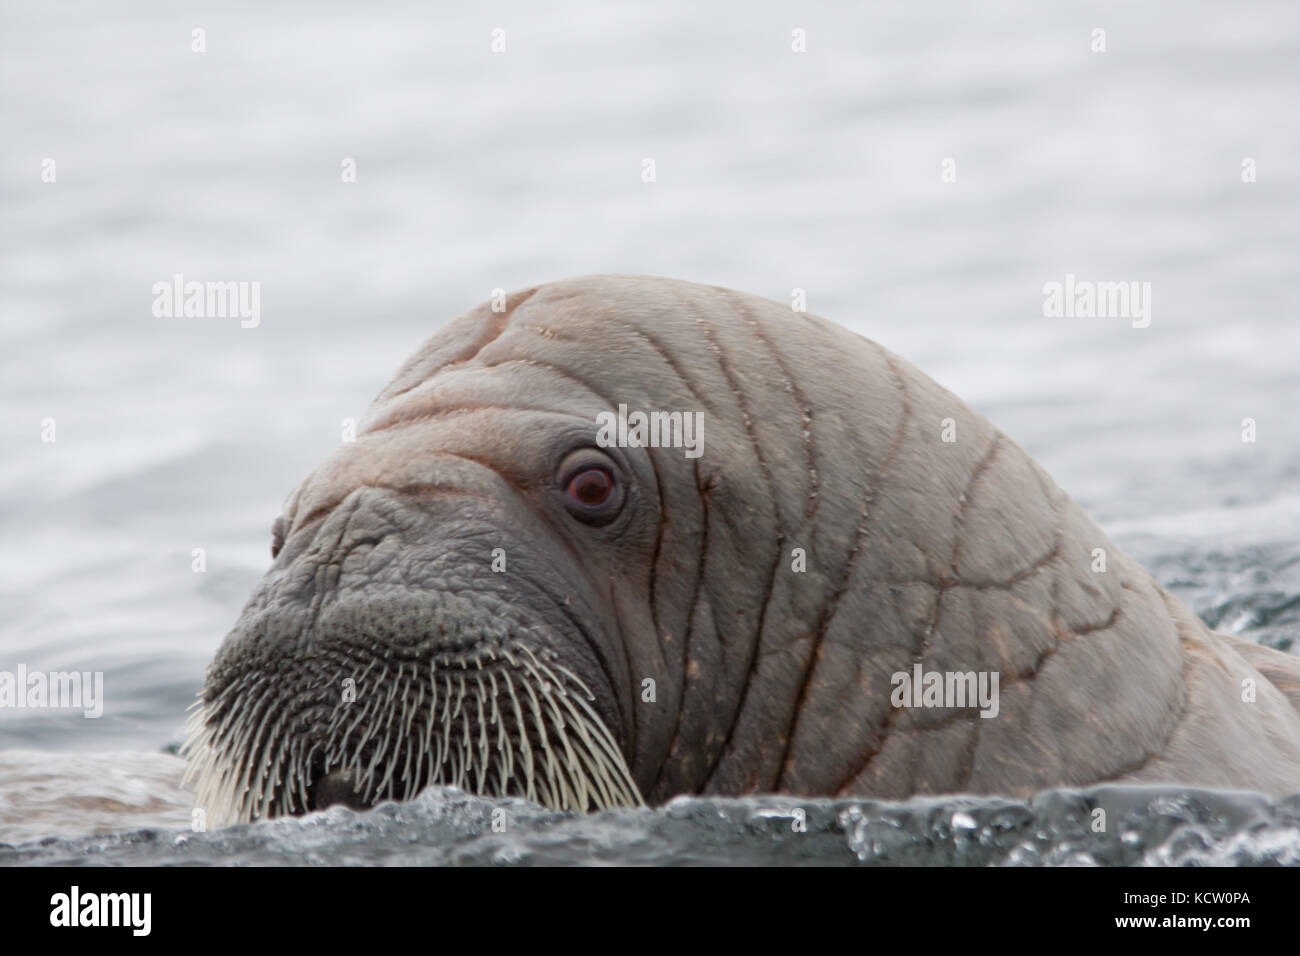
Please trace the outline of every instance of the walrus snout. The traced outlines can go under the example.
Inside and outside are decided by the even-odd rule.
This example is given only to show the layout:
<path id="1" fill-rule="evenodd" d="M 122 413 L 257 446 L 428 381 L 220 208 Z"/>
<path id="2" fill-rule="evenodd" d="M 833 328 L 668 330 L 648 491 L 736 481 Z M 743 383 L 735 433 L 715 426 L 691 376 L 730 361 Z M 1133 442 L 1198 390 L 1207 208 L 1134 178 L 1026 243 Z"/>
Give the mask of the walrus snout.
<path id="1" fill-rule="evenodd" d="M 452 785 L 478 793 L 521 796 L 556 807 L 579 809 L 640 802 L 622 753 L 621 716 L 612 701 L 607 665 L 594 649 L 598 635 L 590 596 L 555 572 L 560 562 L 518 542 L 528 531 L 522 515 L 509 528 L 496 511 L 445 488 L 433 502 L 393 489 L 363 487 L 346 496 L 321 519 L 289 531 L 271 568 L 210 666 L 188 746 L 201 803 L 224 822 L 314 811 L 340 802 L 359 809 L 390 799 L 409 799 L 429 784 Z M 494 573 L 487 541 L 520 555 L 511 576 Z"/>

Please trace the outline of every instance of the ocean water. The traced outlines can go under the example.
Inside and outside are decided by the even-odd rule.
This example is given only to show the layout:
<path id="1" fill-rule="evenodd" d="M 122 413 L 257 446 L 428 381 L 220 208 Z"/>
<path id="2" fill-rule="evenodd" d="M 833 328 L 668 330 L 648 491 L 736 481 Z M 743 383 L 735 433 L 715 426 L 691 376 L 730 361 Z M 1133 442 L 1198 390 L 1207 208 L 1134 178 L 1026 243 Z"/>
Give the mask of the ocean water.
<path id="1" fill-rule="evenodd" d="M 680 797 L 657 809 L 603 811 L 588 815 L 554 812 L 517 800 L 488 800 L 433 786 L 407 804 L 387 803 L 362 814 L 340 806 L 306 816 L 204 832 L 154 827 L 94 836 L 56 837 L 0 848 L 0 865 L 113 866 L 126 865 L 312 866 L 333 865 L 624 865 L 973 866 L 1300 866 L 1300 797 L 1274 802 L 1258 794 L 1128 787 L 1046 791 L 1027 801 L 967 797 L 919 798 L 903 802 L 813 800 L 790 797 L 703 798 Z M 1094 829 L 1097 820 L 1105 821 L 1104 833 Z"/>
<path id="2" fill-rule="evenodd" d="M 283 500 L 422 339 L 493 292 L 588 272 L 645 272 L 722 285 L 786 301 L 803 288 L 809 309 L 882 342 L 958 393 L 1034 454 L 1111 536 L 1214 627 L 1300 652 L 1300 330 L 1295 317 L 1300 235 L 1300 7 L 1289 3 L 993 4 L 658 3 L 635 10 L 593 3 L 442 6 L 325 2 L 296 13 L 247 1 L 179 7 L 159 1 L 120 7 L 88 3 L 7 4 L 0 12 L 0 668 L 104 673 L 104 714 L 0 709 L 0 841 L 28 839 L 186 826 L 190 814 L 170 756 L 206 665 L 269 560 L 269 527 Z M 152 285 L 174 277 L 260 282 L 261 320 L 156 318 Z M 1042 286 L 1065 277 L 1150 283 L 1150 321 L 1044 317 Z M 348 840 L 373 818 L 332 812 L 310 824 L 313 840 Z M 1264 814 L 1275 829 L 1294 825 L 1294 804 L 1239 804 L 1221 794 L 1202 805 Z M 676 811 L 629 811 L 618 826 L 652 828 Z M 701 802 L 690 813 L 748 813 L 743 804 Z M 131 861 L 182 851 L 146 840 Z M 793 30 L 806 30 L 806 53 L 791 51 Z"/>

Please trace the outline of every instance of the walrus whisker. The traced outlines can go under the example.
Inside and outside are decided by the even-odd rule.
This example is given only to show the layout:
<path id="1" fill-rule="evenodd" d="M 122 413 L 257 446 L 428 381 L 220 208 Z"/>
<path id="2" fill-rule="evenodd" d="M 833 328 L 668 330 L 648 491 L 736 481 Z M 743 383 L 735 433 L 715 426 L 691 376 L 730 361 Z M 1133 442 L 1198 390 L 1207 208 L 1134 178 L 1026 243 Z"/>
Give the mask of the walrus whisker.
<path id="1" fill-rule="evenodd" d="M 580 719 L 580 726 L 592 729 L 610 767 L 616 768 L 619 772 L 619 790 L 622 797 L 631 805 L 638 805 L 644 802 L 632 778 L 622 754 L 616 745 L 607 727 L 590 706 L 587 700 L 594 700 L 594 696 L 582 681 L 570 671 L 561 665 L 557 665 L 558 669 L 581 689 L 586 698 L 565 694 L 563 698 L 568 706 L 572 708 L 574 699 L 586 713 L 586 719 Z M 545 667 L 549 670 L 548 666 L 538 661 L 539 666 Z M 556 681 L 562 685 L 562 681 Z"/>
<path id="2" fill-rule="evenodd" d="M 406 740 L 409 735 L 410 723 L 409 713 L 412 703 L 410 695 L 404 692 L 401 697 L 402 705 L 398 723 L 401 739 Z M 411 762 L 414 756 L 414 748 L 405 747 L 406 759 L 402 767 L 401 780 L 410 781 Z M 398 674 L 398 680 L 404 683 L 404 687 L 413 685 L 417 686 L 417 701 L 422 693 L 415 681 L 417 675 L 414 665 L 411 685 L 405 684 L 404 677 L 405 661 L 399 665 Z M 394 761 L 393 767 L 397 766 Z"/>
<path id="3" fill-rule="evenodd" d="M 465 677 L 463 672 L 458 676 L 459 685 L 458 694 L 454 711 L 452 717 L 453 720 L 460 715 L 464 704 L 466 689 Z"/>
<path id="4" fill-rule="evenodd" d="M 580 770 L 585 780 L 594 791 L 596 798 L 593 802 L 595 806 L 606 807 L 615 805 L 615 800 L 609 786 L 610 781 L 607 772 L 593 757 L 594 753 L 590 746 L 590 739 L 581 721 L 575 721 L 573 725 L 578 729 L 580 747 L 575 747 L 574 752 L 582 766 Z"/>
<path id="5" fill-rule="evenodd" d="M 265 778 L 269 771 L 268 763 L 270 756 L 268 749 L 273 741 L 266 732 L 267 725 L 273 715 L 273 710 L 268 707 L 262 720 L 252 735 L 253 746 L 249 748 L 252 759 L 248 761 L 245 774 L 240 784 L 239 791 L 248 793 L 248 799 L 254 807 L 260 806 L 265 789 Z"/>
<path id="6" fill-rule="evenodd" d="M 447 743 L 446 739 L 447 729 L 446 723 L 437 719 L 438 700 L 434 700 L 433 708 L 429 712 L 429 717 L 435 718 L 429 723 L 429 733 L 433 740 L 435 751 L 429 767 L 429 778 L 437 780 L 442 772 L 442 763 L 446 760 L 447 748 Z M 446 714 L 447 704 L 447 697 L 451 695 L 445 682 L 442 686 L 442 710 Z"/>
<path id="7" fill-rule="evenodd" d="M 376 748 L 366 775 L 367 779 L 372 781 L 373 795 L 376 800 L 381 794 L 387 793 L 391 796 L 392 779 L 397 763 L 395 759 L 385 761 L 384 757 L 390 744 L 393 740 L 393 735 L 389 734 L 382 739 L 380 746 Z M 376 767 L 385 769 L 383 776 L 376 779 Z"/>
<path id="8" fill-rule="evenodd" d="M 347 745 L 351 733 L 343 741 L 343 747 L 344 759 L 343 768 L 359 786 L 361 781 L 361 761 L 365 751 L 365 747 L 370 738 L 379 719 L 375 700 L 368 699 L 363 705 L 361 717 L 369 716 L 371 709 L 375 708 L 376 712 L 371 720 L 365 724 L 366 730 L 356 745 L 350 751 L 352 755 L 350 768 L 346 763 L 346 755 L 349 751 Z M 360 717 L 354 726 L 361 726 Z"/>
<path id="9" fill-rule="evenodd" d="M 569 695 L 562 690 L 560 695 L 562 703 L 574 719 L 572 723 L 577 728 L 581 741 L 585 748 L 580 754 L 592 779 L 599 788 L 601 806 L 612 806 L 620 802 L 616 794 L 618 789 L 604 762 L 603 757 L 588 731 L 587 722 L 569 699 Z"/>
<path id="10" fill-rule="evenodd" d="M 462 760 L 462 753 L 458 740 L 452 740 L 448 753 L 448 774 L 446 778 L 439 776 L 439 782 L 454 786 L 460 786 L 460 768 Z"/>
<path id="11" fill-rule="evenodd" d="M 570 809 L 571 799 L 567 782 L 562 773 L 562 768 L 553 746 L 545 722 L 545 717 L 535 691 L 530 682 L 524 686 L 529 695 L 533 719 L 544 749 L 547 778 L 553 789 L 554 798 L 561 809 Z"/>
<path id="12" fill-rule="evenodd" d="M 475 675 L 476 691 L 476 704 L 478 712 L 479 752 L 478 766 L 476 767 L 477 777 L 477 791 L 482 793 L 489 766 L 489 756 L 488 725 L 483 702 L 486 691 L 482 681 L 481 670 L 481 663 L 479 663 L 480 673 Z"/>
<path id="13" fill-rule="evenodd" d="M 407 755 L 402 775 L 405 786 L 401 800 L 409 800 L 418 789 L 424 757 L 424 750 L 417 746 L 407 746 Z M 418 682 L 415 702 L 412 707 L 409 724 L 405 723 L 405 710 L 403 733 L 405 739 L 410 740 L 412 736 L 412 727 L 417 717 L 423 710 L 422 706 L 425 694 L 425 685 Z M 412 760 L 416 761 L 412 767 Z"/>
<path id="14" fill-rule="evenodd" d="M 395 734 L 392 730 L 394 724 L 388 720 L 385 725 L 390 728 L 372 763 L 378 762 L 387 751 L 389 745 L 406 740 L 408 724 L 407 715 L 410 703 L 407 693 L 403 692 L 401 696 L 401 712 L 396 724 L 397 730 Z M 393 776 L 397 768 L 397 759 L 392 759 L 386 762 L 387 771 L 376 785 L 376 795 L 382 793 L 395 794 Z M 386 712 L 389 716 L 394 713 L 398 686 L 405 688 L 403 677 L 405 662 L 399 662 L 396 682 L 388 695 Z M 407 747 L 407 768 L 409 765 L 411 748 Z M 400 756 L 401 751 L 397 750 L 395 758 Z"/>
<path id="15" fill-rule="evenodd" d="M 376 696 L 366 695 L 366 701 L 363 707 L 363 712 L 354 723 L 354 726 L 363 728 L 363 733 L 353 750 L 356 765 L 355 769 L 359 769 L 360 758 L 371 738 L 382 726 L 378 716 L 383 702 Z M 385 666 L 380 682 L 389 675 Z M 370 709 L 374 708 L 375 713 L 371 716 Z M 345 747 L 350 733 L 348 738 L 344 740 Z"/>
<path id="16" fill-rule="evenodd" d="M 296 773 L 297 795 L 301 806 L 305 809 L 310 807 L 310 796 L 307 788 L 308 778 L 303 768 L 309 767 L 316 753 L 320 749 L 318 744 L 313 742 L 311 749 L 303 756 L 301 747 L 299 747 L 299 758 L 296 764 L 298 772 Z"/>
<path id="17" fill-rule="evenodd" d="M 317 783 L 336 774 L 364 805 L 393 798 L 410 799 L 428 784 L 441 784 L 499 797 L 514 794 L 549 807 L 577 811 L 642 802 L 610 730 L 587 701 L 595 699 L 583 681 L 566 668 L 545 664 L 534 650 L 517 639 L 509 643 L 435 656 L 427 666 L 406 672 L 407 659 L 391 665 L 369 661 L 362 671 L 369 680 L 351 701 L 330 706 L 323 735 L 314 739 L 306 733 L 313 711 L 287 705 L 287 690 L 261 678 L 239 677 L 214 698 L 191 708 L 185 751 L 191 762 L 185 779 L 195 784 L 197 802 L 207 808 L 216 822 L 243 822 L 313 809 Z M 337 687 L 338 676 L 324 671 L 311 679 L 326 687 Z M 331 783 L 325 800 L 337 799 L 339 783 Z M 258 689 L 249 704 L 239 703 L 252 687 Z"/>
<path id="18" fill-rule="evenodd" d="M 442 734 L 439 752 L 440 756 L 438 763 L 440 767 L 445 759 L 449 759 L 450 751 L 450 744 L 452 692 L 452 687 L 450 674 L 444 673 L 443 687 L 444 691 L 444 707 L 439 722 L 442 729 Z"/>
<path id="19" fill-rule="evenodd" d="M 195 710 L 191 718 L 192 731 L 187 746 L 195 756 L 193 777 L 196 781 L 197 799 L 198 804 L 205 807 L 218 821 L 236 817 L 237 808 L 234 799 L 232 782 L 240 768 L 237 762 L 219 761 L 218 743 L 213 736 L 212 728 L 207 724 L 207 706 Z"/>
<path id="20" fill-rule="evenodd" d="M 463 706 L 463 695 L 462 706 L 457 707 L 461 718 L 460 727 L 459 750 L 461 762 L 455 785 L 462 789 L 469 789 L 469 779 L 474 757 L 474 744 L 468 709 Z M 463 692 L 465 686 L 463 676 L 461 686 Z"/>
<path id="21" fill-rule="evenodd" d="M 329 729 L 329 742 L 327 746 L 326 763 L 330 765 L 342 763 L 348 750 L 347 743 L 353 733 L 365 719 L 373 701 L 367 696 L 360 707 L 355 706 L 355 700 L 345 709 L 335 711 L 336 715 Z M 374 663 L 370 662 L 354 684 L 358 694 L 362 694 L 362 688 L 368 686 L 366 682 Z M 346 715 L 354 711 L 353 721 L 344 731 L 342 737 L 337 739 L 338 723 L 346 719 Z M 338 744 L 333 743 L 338 739 Z"/>
<path id="22" fill-rule="evenodd" d="M 564 765 L 567 771 L 570 789 L 574 791 L 575 805 L 577 809 L 586 809 L 589 803 L 586 775 L 580 766 L 564 724 L 563 717 L 550 694 L 546 694 L 547 702 L 552 723 L 556 731 L 556 735 L 563 746 L 566 759 Z"/>
<path id="23" fill-rule="evenodd" d="M 431 695 L 429 706 L 424 710 L 425 718 L 424 746 L 419 748 L 419 759 L 416 770 L 417 784 L 425 778 L 420 774 L 425 758 L 429 758 L 429 774 L 430 778 L 436 775 L 438 765 L 434 758 L 433 745 L 436 726 L 435 716 L 437 709 L 438 692 L 437 665 L 434 661 L 430 666 L 430 678 L 428 685 Z"/>
<path id="24" fill-rule="evenodd" d="M 266 702 L 266 695 L 257 695 L 256 690 L 262 681 L 258 679 L 251 682 L 251 686 L 245 691 L 240 686 L 245 681 L 240 681 L 223 692 L 214 703 L 213 708 L 222 715 L 219 725 L 214 731 L 214 740 L 243 740 L 252 724 L 257 718 L 261 708 Z M 255 706 L 242 708 L 234 706 L 229 702 L 231 698 L 250 699 L 258 702 Z"/>
<path id="25" fill-rule="evenodd" d="M 621 755 L 612 762 L 598 743 L 599 734 L 593 736 L 589 731 L 590 725 L 580 712 L 565 698 L 564 703 L 573 715 L 582 735 L 587 749 L 588 758 L 604 789 L 603 806 L 632 805 L 641 805 L 643 801 Z"/>
<path id="26" fill-rule="evenodd" d="M 574 753 L 562 716 L 554 700 L 553 684 L 549 681 L 530 663 L 526 665 L 538 681 L 539 689 L 545 697 L 552 723 L 555 728 L 557 738 L 563 746 L 566 758 L 564 766 L 568 773 L 568 783 L 573 792 L 577 809 L 585 809 L 589 803 L 585 774 L 578 765 L 577 757 Z"/>
<path id="27" fill-rule="evenodd" d="M 507 793 L 509 779 L 513 776 L 514 768 L 513 747 L 511 746 L 510 737 L 505 728 L 503 716 L 500 711 L 499 702 L 499 691 L 495 673 L 489 670 L 488 677 L 492 687 L 492 712 L 491 719 L 497 729 L 497 753 L 501 755 L 503 766 L 499 773 L 500 783 L 500 795 Z"/>
<path id="28" fill-rule="evenodd" d="M 291 788 L 293 777 L 296 773 L 296 768 L 292 762 L 292 744 L 288 741 L 282 741 L 277 752 L 272 772 L 267 782 L 268 793 L 278 795 L 280 810 L 282 814 L 290 812 L 292 804 L 292 798 Z"/>
<path id="29" fill-rule="evenodd" d="M 191 706 L 186 722 L 186 738 L 180 752 L 190 757 L 181 780 L 182 786 L 188 786 L 192 783 L 197 784 L 202 777 L 208 765 L 210 731 L 207 725 L 205 708 L 200 699 Z"/>
<path id="30" fill-rule="evenodd" d="M 523 680 L 523 687 L 529 699 L 530 709 L 538 735 L 544 758 L 545 782 L 548 791 L 544 794 L 544 803 L 549 806 L 555 806 L 560 789 L 556 776 L 555 760 L 541 715 L 539 705 L 530 681 Z M 539 777 L 539 787 L 543 782 Z"/>
<path id="31" fill-rule="evenodd" d="M 535 787 L 534 759 L 527 733 L 522 730 L 525 726 L 522 710 L 508 669 L 503 674 L 516 719 L 516 726 L 520 729 L 519 743 L 524 764 L 525 790 L 524 798 L 537 803 L 537 795 Z"/>
<path id="32" fill-rule="evenodd" d="M 397 681 L 386 680 L 382 683 L 388 684 L 388 691 L 379 706 L 384 716 L 381 720 L 372 721 L 366 736 L 358 746 L 359 751 L 364 749 L 373 732 L 382 728 L 384 732 L 376 736 L 377 742 L 364 778 L 374 789 L 373 796 L 377 798 L 382 791 L 383 781 L 374 781 L 374 771 L 385 754 L 393 738 L 392 729 L 393 723 L 391 718 L 394 710 L 395 692 L 400 680 L 400 666 Z M 389 675 L 385 667 L 385 678 Z"/>
<path id="33" fill-rule="evenodd" d="M 264 767 L 261 760 L 266 744 L 263 733 L 267 723 L 272 718 L 273 710 L 265 700 L 261 709 L 265 711 L 261 721 L 252 737 L 253 742 L 261 747 L 253 752 L 251 747 L 249 756 L 254 759 L 246 760 L 244 767 L 244 773 L 237 786 L 235 794 L 249 794 L 249 799 L 255 802 L 260 795 L 260 780 Z M 253 785 L 256 781 L 259 785 L 255 791 Z"/>
<path id="34" fill-rule="evenodd" d="M 375 748 L 364 778 L 367 782 L 367 787 L 364 793 L 368 800 L 377 801 L 386 795 L 392 797 L 392 780 L 397 760 L 396 751 L 392 758 L 388 758 L 389 749 L 397 742 L 396 735 L 390 732 L 382 736 Z M 385 712 L 387 721 L 392 713 L 392 707 Z M 386 725 L 392 727 L 391 721 Z M 378 771 L 383 771 L 382 777 Z"/>

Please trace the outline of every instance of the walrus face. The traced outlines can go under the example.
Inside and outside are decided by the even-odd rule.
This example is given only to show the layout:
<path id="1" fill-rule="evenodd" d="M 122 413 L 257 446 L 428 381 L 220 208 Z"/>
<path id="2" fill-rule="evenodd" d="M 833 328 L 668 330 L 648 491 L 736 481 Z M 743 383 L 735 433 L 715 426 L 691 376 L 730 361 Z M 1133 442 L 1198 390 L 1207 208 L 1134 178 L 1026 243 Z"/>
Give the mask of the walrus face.
<path id="1" fill-rule="evenodd" d="M 430 783 L 450 784 L 485 795 L 518 795 L 554 808 L 587 809 L 641 802 L 623 755 L 631 719 L 618 607 L 607 573 L 612 542 L 635 544 L 654 520 L 636 489 L 636 465 L 619 449 L 593 446 L 594 422 L 575 415 L 506 407 L 478 408 L 442 403 L 434 410 L 423 392 L 386 407 L 354 443 L 345 446 L 302 485 L 273 529 L 273 564 L 211 665 L 192 724 L 190 777 L 197 782 L 198 802 L 223 822 L 305 812 L 341 801 L 358 807 L 411 796 Z"/>

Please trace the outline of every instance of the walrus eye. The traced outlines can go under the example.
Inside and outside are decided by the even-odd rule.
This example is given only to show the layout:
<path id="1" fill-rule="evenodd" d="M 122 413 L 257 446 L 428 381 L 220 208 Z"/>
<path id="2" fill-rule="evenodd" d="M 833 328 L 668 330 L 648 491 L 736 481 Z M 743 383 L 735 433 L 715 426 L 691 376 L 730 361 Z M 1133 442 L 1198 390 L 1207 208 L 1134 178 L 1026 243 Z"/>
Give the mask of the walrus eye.
<path id="1" fill-rule="evenodd" d="M 572 502 L 585 509 L 592 509 L 601 507 L 612 497 L 614 489 L 614 480 L 607 470 L 599 468 L 588 468 L 579 472 L 570 479 L 565 491 Z"/>
<path id="2" fill-rule="evenodd" d="M 594 449 L 584 448 L 569 454 L 558 469 L 556 487 L 565 508 L 571 516 L 587 524 L 599 526 L 612 521 L 622 509 L 625 497 L 624 488 L 618 478 L 618 468 L 604 454 Z"/>

